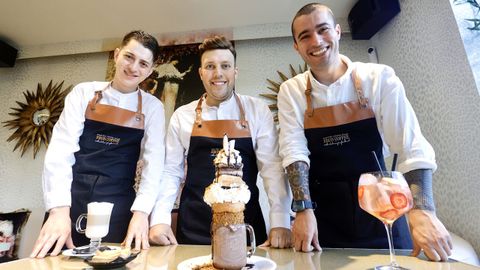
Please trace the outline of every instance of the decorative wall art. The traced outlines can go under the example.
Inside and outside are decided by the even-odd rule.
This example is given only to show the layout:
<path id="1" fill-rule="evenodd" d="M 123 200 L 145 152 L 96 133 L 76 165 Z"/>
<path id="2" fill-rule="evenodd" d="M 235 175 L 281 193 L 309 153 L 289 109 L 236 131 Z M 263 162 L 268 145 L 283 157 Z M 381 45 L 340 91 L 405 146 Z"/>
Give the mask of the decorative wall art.
<path id="1" fill-rule="evenodd" d="M 278 82 L 272 80 L 267 78 L 268 84 L 269 82 L 270 86 L 266 87 L 275 93 L 260 94 L 260 96 L 262 96 L 266 98 L 271 100 L 273 103 L 269 105 L 269 107 L 272 112 L 274 117 L 274 121 L 278 123 L 278 114 L 277 99 L 278 93 L 280 89 L 280 85 L 284 82 L 290 78 L 294 78 L 293 77 L 306 71 L 308 67 L 306 63 L 304 63 L 304 66 L 299 65 L 298 71 L 290 64 L 289 66 L 291 77 L 286 76 L 285 74 L 280 71 L 276 70 L 281 80 Z"/>
<path id="2" fill-rule="evenodd" d="M 9 142 L 15 140 L 17 141 L 13 150 L 14 151 L 17 149 L 21 150 L 21 157 L 32 145 L 33 149 L 33 158 L 35 158 L 40 148 L 42 143 L 47 147 L 51 137 L 53 126 L 57 121 L 63 109 L 65 96 L 71 91 L 72 85 L 68 86 L 66 89 L 62 90 L 63 82 L 54 84 L 50 81 L 47 87 L 43 90 L 42 84 L 38 83 L 37 89 L 36 93 L 28 90 L 23 93 L 27 103 L 15 102 L 21 107 L 17 108 L 11 108 L 14 112 L 8 113 L 16 119 L 2 122 L 4 126 L 15 130 L 13 134 L 6 140 Z"/>

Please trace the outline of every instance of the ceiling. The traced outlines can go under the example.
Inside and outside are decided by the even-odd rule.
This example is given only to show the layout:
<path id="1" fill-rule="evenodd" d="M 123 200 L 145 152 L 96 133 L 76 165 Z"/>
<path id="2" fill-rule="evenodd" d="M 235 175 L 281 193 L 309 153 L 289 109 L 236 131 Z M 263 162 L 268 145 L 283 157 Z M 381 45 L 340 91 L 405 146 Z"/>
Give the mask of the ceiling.
<path id="1" fill-rule="evenodd" d="M 232 32 L 236 29 L 249 29 L 253 27 L 262 26 L 263 31 L 269 32 L 276 25 L 281 25 L 284 33 L 289 29 L 290 22 L 296 11 L 311 0 L 141 0 L 137 1 L 117 0 L 17 0 L 13 1 L 0 1 L 0 39 L 21 50 L 26 48 L 43 47 L 47 45 L 77 42 L 111 40 L 118 40 L 127 32 L 134 29 L 141 29 L 153 34 L 157 37 L 181 33 L 192 33 L 214 29 L 228 29 Z M 351 8 L 357 0 L 328 0 L 322 2 L 331 7 L 339 21 L 345 20 Z"/>

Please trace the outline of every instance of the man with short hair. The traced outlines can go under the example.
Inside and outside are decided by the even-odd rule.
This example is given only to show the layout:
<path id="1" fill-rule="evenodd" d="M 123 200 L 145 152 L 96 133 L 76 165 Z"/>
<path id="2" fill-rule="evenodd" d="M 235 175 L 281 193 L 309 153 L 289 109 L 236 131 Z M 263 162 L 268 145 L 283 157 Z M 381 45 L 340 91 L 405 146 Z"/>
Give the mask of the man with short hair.
<path id="1" fill-rule="evenodd" d="M 392 68 L 378 64 L 354 62 L 339 53 L 340 27 L 336 22 L 332 12 L 327 6 L 317 3 L 312 3 L 300 8 L 291 23 L 295 49 L 309 66 L 309 70 L 288 80 L 281 85 L 278 97 L 280 132 L 280 154 L 287 172 L 293 195 L 292 209 L 297 212 L 292 229 L 296 250 L 307 251 L 320 248 L 320 244 L 327 247 L 388 248 L 384 224 L 359 207 L 357 192 L 360 173 L 385 169 L 383 157 L 384 150 L 398 153 L 399 170 L 403 172 L 413 194 L 414 205 L 408 216 L 413 243 L 413 254 L 417 256 L 421 248 L 431 260 L 446 261 L 451 253 L 452 243 L 448 232 L 435 214 L 432 187 L 432 171 L 436 170 L 435 154 L 431 146 L 422 134 L 414 112 L 406 97 L 404 87 Z M 402 217 L 395 222 L 393 228 L 393 242 L 397 248 L 412 248 L 407 221 Z M 378 156 L 381 164 L 379 169 L 372 151 Z"/>
<path id="2" fill-rule="evenodd" d="M 245 222 L 253 226 L 257 242 L 261 243 L 267 240 L 266 229 L 259 202 L 259 191 L 256 185 L 258 171 L 263 180 L 270 204 L 270 224 L 271 228 L 266 245 L 283 248 L 291 246 L 289 212 L 290 196 L 287 182 L 278 152 L 278 137 L 271 112 L 266 104 L 257 98 L 236 94 L 234 90 L 238 70 L 235 64 L 236 53 L 232 44 L 223 37 L 213 37 L 205 40 L 200 46 L 201 65 L 199 73 L 206 92 L 201 98 L 177 109 L 172 116 L 167 133 L 166 146 L 166 161 L 161 193 L 151 217 L 150 241 L 154 243 L 166 245 L 179 243 L 186 244 L 211 244 L 210 228 L 212 217 L 211 208 L 202 200 L 205 189 L 215 179 L 215 171 L 213 161 L 218 150 L 222 148 L 223 135 L 227 133 L 228 139 L 235 139 L 235 147 L 240 153 L 243 163 L 243 179 L 249 187 L 252 196 L 245 209 Z M 182 179 L 184 175 L 184 158 L 186 154 L 188 166 L 185 183 L 182 191 L 178 213 L 178 221 L 175 239 L 170 227 L 170 213 Z"/>

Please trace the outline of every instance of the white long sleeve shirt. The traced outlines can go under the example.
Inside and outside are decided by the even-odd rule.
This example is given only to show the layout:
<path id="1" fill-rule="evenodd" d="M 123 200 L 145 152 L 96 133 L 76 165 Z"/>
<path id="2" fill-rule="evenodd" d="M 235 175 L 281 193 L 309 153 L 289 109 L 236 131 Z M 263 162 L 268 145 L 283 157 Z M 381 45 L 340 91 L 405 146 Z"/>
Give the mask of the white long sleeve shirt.
<path id="1" fill-rule="evenodd" d="M 87 82 L 78 84 L 66 97 L 64 109 L 53 129 L 52 137 L 46 153 L 42 178 L 43 184 L 44 199 L 47 211 L 54 207 L 71 206 L 72 165 L 76 162 L 74 154 L 79 150 L 79 138 L 83 132 L 85 117 L 85 113 L 88 103 L 93 97 L 95 91 L 105 89 L 110 82 Z M 141 183 L 131 210 L 135 210 L 150 213 L 158 196 L 159 184 L 162 175 L 165 155 L 164 140 L 165 134 L 164 111 L 162 103 L 155 97 L 140 90 L 131 93 L 124 94 L 109 86 L 104 92 L 99 104 L 106 104 L 137 112 L 138 98 L 138 91 L 142 93 L 142 112 L 145 116 L 144 136 L 141 143 L 141 152 L 139 158 L 144 160 L 144 166 L 142 172 Z"/>
<path id="2" fill-rule="evenodd" d="M 278 136 L 271 112 L 266 104 L 259 99 L 248 96 L 239 95 L 241 101 L 244 108 L 246 120 L 248 121 L 260 176 L 262 177 L 270 206 L 270 227 L 279 227 L 290 228 L 289 212 L 291 200 L 291 195 L 278 152 Z M 171 211 L 177 195 L 180 183 L 184 177 L 184 159 L 188 153 L 191 134 L 195 118 L 195 109 L 199 101 L 197 100 L 177 109 L 171 117 L 166 140 L 166 159 L 164 175 L 161 184 L 161 192 L 151 216 L 151 226 L 162 223 L 171 224 Z M 223 102 L 217 107 L 208 106 L 206 102 L 202 102 L 202 120 L 237 120 L 241 117 L 238 105 L 233 95 L 229 100 Z"/>
<path id="3" fill-rule="evenodd" d="M 365 95 L 373 109 L 376 119 L 378 130 L 383 142 L 383 152 L 386 157 L 393 153 L 398 153 L 398 170 L 404 173 L 416 169 L 429 169 L 436 170 L 435 154 L 432 147 L 422 134 L 415 114 L 406 96 L 403 84 L 395 74 L 393 69 L 385 65 L 357 62 L 353 63 L 346 57 L 341 55 L 342 60 L 347 64 L 348 68 L 345 74 L 336 81 L 330 85 L 323 85 L 315 79 L 309 70 L 288 80 L 281 85 L 278 97 L 280 132 L 279 138 L 280 154 L 283 160 L 283 166 L 286 167 L 296 161 L 303 161 L 310 165 L 309 152 L 304 132 L 304 114 L 306 107 L 306 98 L 305 93 L 307 76 L 309 76 L 312 84 L 312 96 L 313 108 L 323 107 L 358 100 L 351 74 L 354 67 L 361 82 L 361 86 Z"/>

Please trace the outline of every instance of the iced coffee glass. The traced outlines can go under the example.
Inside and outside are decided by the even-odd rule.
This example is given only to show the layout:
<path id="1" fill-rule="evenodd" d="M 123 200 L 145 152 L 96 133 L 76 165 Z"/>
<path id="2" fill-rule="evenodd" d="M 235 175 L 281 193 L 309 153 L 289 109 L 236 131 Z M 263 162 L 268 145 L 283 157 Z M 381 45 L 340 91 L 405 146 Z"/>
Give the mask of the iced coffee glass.
<path id="1" fill-rule="evenodd" d="M 92 202 L 87 205 L 88 213 L 80 215 L 76 222 L 76 229 L 78 233 L 84 233 L 86 237 L 90 239 L 89 251 L 93 253 L 99 248 L 101 243 L 101 239 L 107 235 L 109 230 L 109 226 L 111 213 L 113 208 L 114 203 L 102 202 Z M 87 220 L 86 228 L 85 229 L 81 227 L 81 223 L 84 218 L 88 219 Z"/>
<path id="2" fill-rule="evenodd" d="M 212 247 L 213 267 L 221 269 L 240 269 L 247 264 L 247 259 L 254 254 L 256 246 L 253 227 L 248 224 L 233 224 L 231 225 L 217 227 L 213 232 Z M 247 245 L 247 230 L 250 241 L 250 249 Z"/>

